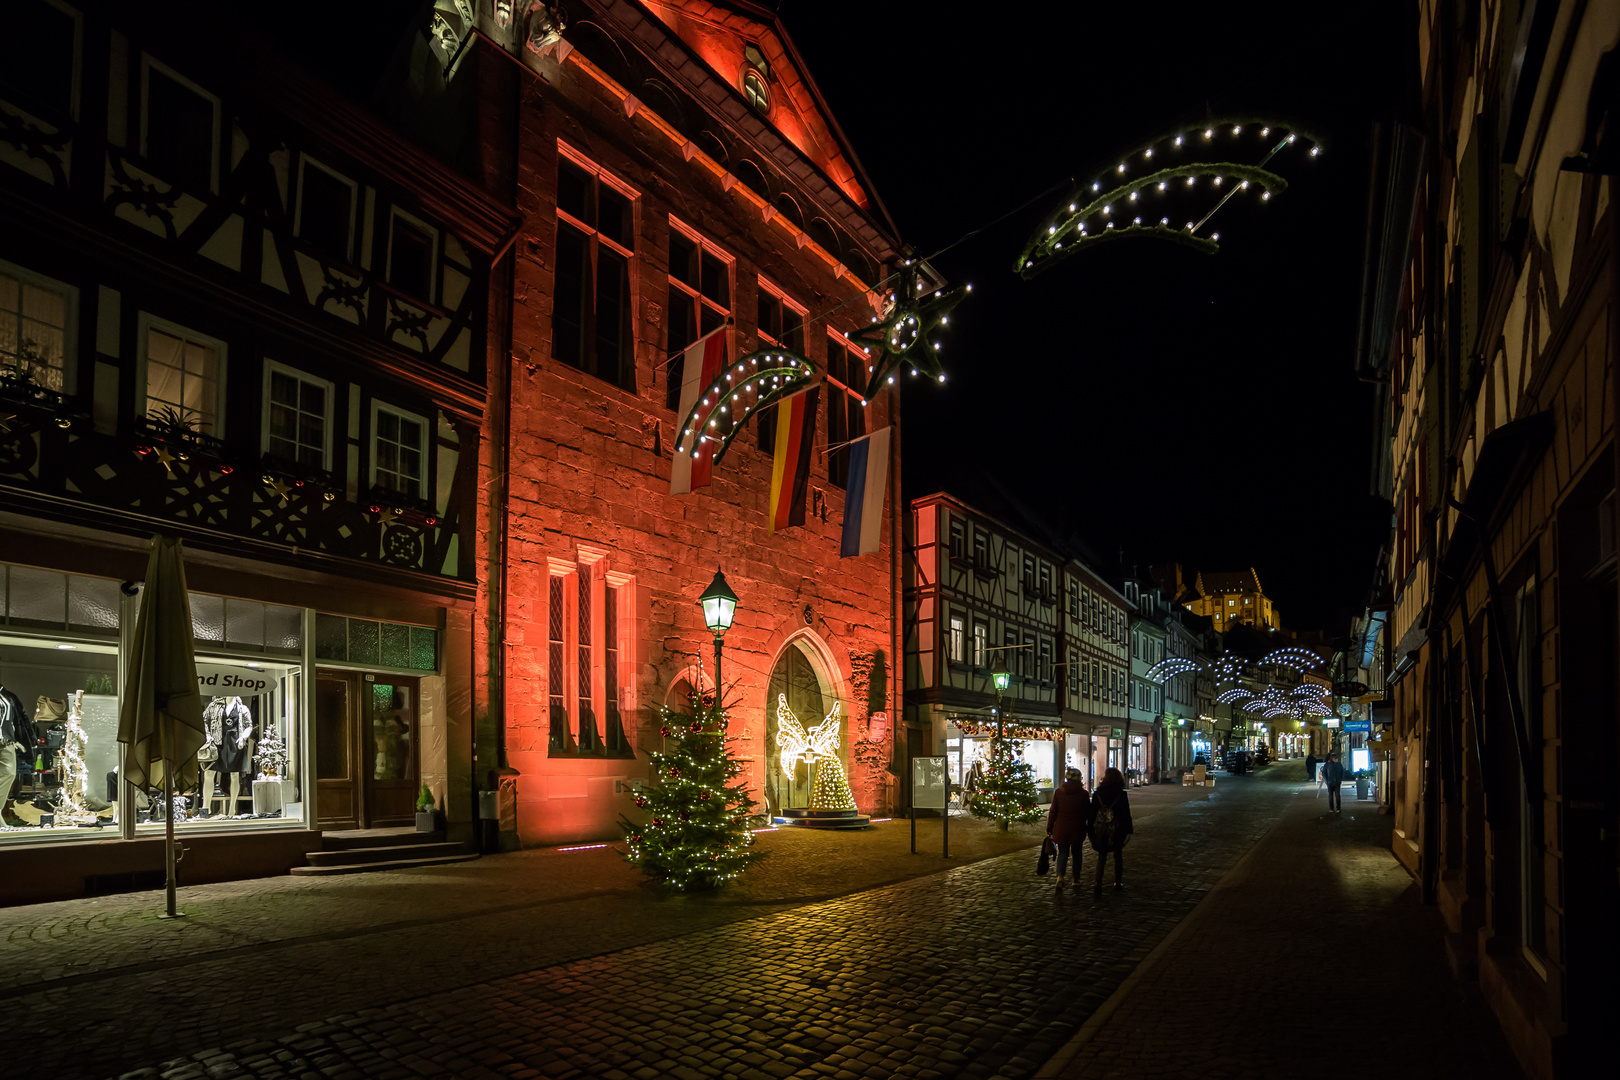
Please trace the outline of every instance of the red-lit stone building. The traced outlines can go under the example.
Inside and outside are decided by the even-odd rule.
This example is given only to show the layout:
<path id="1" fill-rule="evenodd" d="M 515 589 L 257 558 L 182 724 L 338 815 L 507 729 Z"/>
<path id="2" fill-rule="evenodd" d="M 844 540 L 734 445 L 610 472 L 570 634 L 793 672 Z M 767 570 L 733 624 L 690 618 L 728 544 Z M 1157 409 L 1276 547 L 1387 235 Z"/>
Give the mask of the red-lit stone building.
<path id="1" fill-rule="evenodd" d="M 890 442 L 882 549 L 874 555 L 839 558 L 850 438 L 899 422 L 894 392 L 863 402 L 866 361 L 842 336 L 872 321 L 875 283 L 903 254 L 892 225 L 774 12 L 755 3 L 571 3 L 559 37 L 548 10 L 489 13 L 485 34 L 525 67 L 515 140 L 518 208 L 525 220 L 510 265 L 513 305 L 510 367 L 491 374 L 492 415 L 484 433 L 480 678 L 478 708 L 501 734 L 517 797 L 503 800 L 504 842 L 532 845 L 614 837 L 659 742 L 659 709 L 712 682 L 712 645 L 695 599 L 721 566 L 741 600 L 725 644 L 725 697 L 748 783 L 773 811 L 805 803 L 807 778 L 779 771 L 773 744 L 778 694 L 809 724 L 840 706 L 846 723 L 841 749 L 862 811 L 888 806 L 899 688 L 888 674 L 897 650 L 898 437 Z M 826 365 L 804 526 L 769 532 L 770 418 L 754 418 L 715 470 L 712 486 L 672 497 L 670 474 L 684 347 L 729 320 L 728 357 L 776 344 Z M 496 757 L 481 741 L 481 764 Z"/>

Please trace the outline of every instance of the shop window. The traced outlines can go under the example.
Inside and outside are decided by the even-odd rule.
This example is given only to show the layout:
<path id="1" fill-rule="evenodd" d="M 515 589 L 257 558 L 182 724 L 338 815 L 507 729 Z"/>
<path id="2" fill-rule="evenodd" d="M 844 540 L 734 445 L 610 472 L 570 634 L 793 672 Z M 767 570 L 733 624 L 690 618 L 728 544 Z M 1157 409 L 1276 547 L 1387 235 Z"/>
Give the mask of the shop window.
<path id="1" fill-rule="evenodd" d="M 140 332 L 143 339 L 144 419 L 163 427 L 178 425 L 200 434 L 217 438 L 222 436 L 222 391 L 224 379 L 225 343 L 175 324 L 159 320 L 143 312 L 140 317 Z"/>
<path id="2" fill-rule="evenodd" d="M 827 388 L 828 481 L 839 488 L 847 488 L 850 453 L 848 443 L 865 435 L 865 399 L 861 396 L 865 386 L 866 359 L 863 353 L 847 343 L 841 335 L 828 334 L 828 364 L 825 383 Z"/>
<path id="3" fill-rule="evenodd" d="M 0 374 L 17 374 L 34 385 L 60 393 L 72 393 L 72 361 L 76 359 L 74 347 L 76 322 L 77 289 L 0 260 Z"/>
<path id="4" fill-rule="evenodd" d="M 303 467 L 324 470 L 328 468 L 331 439 L 331 421 L 334 395 L 332 383 L 268 360 L 265 369 L 265 399 L 269 405 L 265 421 L 263 449 L 271 457 Z"/>
<path id="5" fill-rule="evenodd" d="M 632 269 L 635 244 L 635 194 L 595 167 L 564 152 L 559 160 L 557 207 L 557 266 L 553 308 L 552 357 L 629 391 L 636 391 L 633 324 Z"/>
<path id="6" fill-rule="evenodd" d="M 779 347 L 800 356 L 804 355 L 804 324 L 805 310 L 761 277 L 758 282 L 757 333 L 761 348 Z M 758 411 L 757 435 L 760 448 L 768 453 L 774 453 L 776 433 L 776 409 L 774 404 Z"/>
<path id="7" fill-rule="evenodd" d="M 0 625 L 20 629 L 60 630 L 93 635 L 115 635 L 118 631 L 120 598 L 118 581 L 17 566 L 0 566 Z"/>
<path id="8" fill-rule="evenodd" d="M 352 180 L 305 155 L 300 161 L 299 182 L 294 221 L 295 234 L 327 259 L 345 263 L 353 261 L 354 226 L 358 196 L 358 185 Z"/>
<path id="9" fill-rule="evenodd" d="M 436 269 L 438 246 L 438 230 L 398 207 L 391 209 L 387 262 L 387 282 L 395 289 L 409 296 L 431 303 L 436 301 Z"/>
<path id="10" fill-rule="evenodd" d="M 374 486 L 419 500 L 425 497 L 427 424 L 422 417 L 374 400 L 372 406 L 373 452 L 371 466 L 371 481 Z"/>
<path id="11" fill-rule="evenodd" d="M 731 313 L 732 258 L 671 218 L 668 254 L 668 287 L 666 316 L 666 408 L 679 409 L 684 373 L 684 350 L 705 335 L 723 327 Z"/>
<path id="12" fill-rule="evenodd" d="M 220 99 L 151 57 L 144 56 L 142 74 L 141 155 L 157 178 L 187 191 L 202 193 L 218 191 Z"/>

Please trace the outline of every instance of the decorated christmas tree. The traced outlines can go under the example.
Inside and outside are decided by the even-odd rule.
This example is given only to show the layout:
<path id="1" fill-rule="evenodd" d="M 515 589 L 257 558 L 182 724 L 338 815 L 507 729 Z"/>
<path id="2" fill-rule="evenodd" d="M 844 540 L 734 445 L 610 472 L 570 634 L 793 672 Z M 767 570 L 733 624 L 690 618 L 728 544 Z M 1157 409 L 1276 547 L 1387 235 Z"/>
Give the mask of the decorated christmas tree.
<path id="1" fill-rule="evenodd" d="M 1007 830 L 1009 823 L 1035 821 L 1041 814 L 1037 789 L 1031 767 L 1015 755 L 1008 740 L 993 735 L 983 780 L 970 804 L 970 810 L 975 816 L 999 821 L 1003 831 Z"/>
<path id="2" fill-rule="evenodd" d="M 649 813 L 648 821 L 639 824 L 620 817 L 628 843 L 628 858 L 647 874 L 681 891 L 714 888 L 733 879 L 763 854 L 748 850 L 753 839 L 749 824 L 754 805 L 744 785 L 732 783 L 743 768 L 731 751 L 725 709 L 711 701 L 693 697 L 690 714 L 665 710 L 660 731 L 665 740 L 665 751 L 652 754 L 656 783 L 638 793 L 635 804 Z"/>

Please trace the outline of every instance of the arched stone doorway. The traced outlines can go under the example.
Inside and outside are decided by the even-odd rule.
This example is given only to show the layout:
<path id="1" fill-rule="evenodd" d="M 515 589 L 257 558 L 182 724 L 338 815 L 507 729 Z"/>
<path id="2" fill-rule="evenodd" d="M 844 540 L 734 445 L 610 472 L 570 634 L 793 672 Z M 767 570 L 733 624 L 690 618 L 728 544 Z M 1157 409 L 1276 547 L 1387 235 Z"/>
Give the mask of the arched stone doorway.
<path id="1" fill-rule="evenodd" d="M 786 695 L 788 706 L 806 730 L 822 722 L 840 697 L 829 675 L 828 661 L 816 640 L 797 636 L 784 645 L 773 668 L 766 695 L 766 743 L 764 791 L 771 815 L 778 816 L 784 808 L 801 808 L 809 805 L 813 774 L 809 765 L 801 761 L 797 763 L 791 776 L 782 770 L 778 739 L 777 706 L 779 695 Z M 847 769 L 849 758 L 849 739 L 846 715 L 841 711 L 839 753 Z"/>

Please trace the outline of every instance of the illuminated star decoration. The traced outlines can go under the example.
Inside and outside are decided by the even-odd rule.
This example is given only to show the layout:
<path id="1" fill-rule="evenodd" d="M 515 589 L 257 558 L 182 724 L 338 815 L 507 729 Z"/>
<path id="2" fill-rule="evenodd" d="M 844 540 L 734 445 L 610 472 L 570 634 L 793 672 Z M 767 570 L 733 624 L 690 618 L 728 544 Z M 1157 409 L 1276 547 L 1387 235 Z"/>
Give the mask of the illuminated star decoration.
<path id="1" fill-rule="evenodd" d="M 848 340 L 864 351 L 868 366 L 868 378 L 863 400 L 871 400 L 884 385 L 892 384 L 899 369 L 908 368 L 912 376 L 926 375 L 942 383 L 945 379 L 938 355 L 940 344 L 931 337 L 938 328 L 948 323 L 950 313 L 972 290 L 971 283 L 952 290 L 921 295 L 928 285 L 921 277 L 915 260 L 908 260 L 900 269 L 892 307 L 885 318 L 874 317 L 872 324 L 848 335 Z"/>
<path id="2" fill-rule="evenodd" d="M 709 385 L 682 422 L 675 443 L 675 454 L 689 454 L 693 459 L 708 453 L 712 464 L 718 464 L 733 440 L 756 411 L 810 386 L 819 372 L 817 366 L 808 359 L 785 349 L 771 348 L 750 353 L 724 368 Z"/>
<path id="3" fill-rule="evenodd" d="M 823 721 L 807 732 L 787 704 L 785 694 L 779 694 L 777 717 L 780 768 L 791 778 L 800 759 L 812 764 L 816 774 L 811 796 L 811 808 L 819 810 L 854 809 L 855 804 L 839 754 L 841 702 L 835 702 L 832 710 Z"/>
<path id="4" fill-rule="evenodd" d="M 173 465 L 176 459 L 174 454 L 167 447 L 160 445 L 154 448 L 154 456 L 164 467 L 169 478 L 174 478 Z"/>
<path id="5" fill-rule="evenodd" d="M 1218 250 L 1219 233 L 1206 230 L 1214 215 L 1235 198 L 1246 197 L 1261 205 L 1286 189 L 1288 183 L 1269 166 L 1298 156 L 1310 161 L 1321 155 L 1321 140 L 1296 126 L 1268 120 L 1226 119 L 1171 132 L 1117 158 L 1090 179 L 1081 182 L 1043 222 L 1017 259 L 1014 269 L 1027 279 L 1081 250 L 1109 240 L 1131 237 L 1161 238 L 1212 254 Z M 1254 164 L 1230 159 L 1259 157 Z"/>

